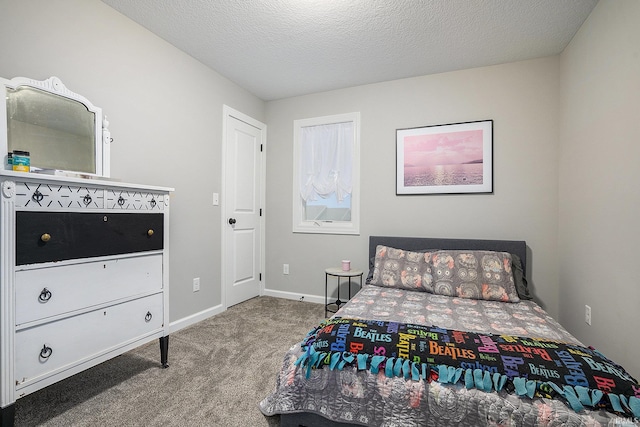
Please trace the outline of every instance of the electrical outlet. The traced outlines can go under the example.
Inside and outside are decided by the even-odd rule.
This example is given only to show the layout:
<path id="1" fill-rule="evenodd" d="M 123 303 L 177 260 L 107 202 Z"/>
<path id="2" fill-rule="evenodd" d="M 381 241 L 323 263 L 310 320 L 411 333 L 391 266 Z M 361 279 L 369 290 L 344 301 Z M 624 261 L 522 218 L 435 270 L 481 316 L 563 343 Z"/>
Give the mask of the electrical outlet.
<path id="1" fill-rule="evenodd" d="M 284 275 L 288 275 L 289 273 L 289 264 L 283 264 L 283 273 Z"/>
<path id="2" fill-rule="evenodd" d="M 589 305 L 585 305 L 585 322 L 589 325 L 591 325 L 592 317 L 591 308 Z"/>
<path id="3" fill-rule="evenodd" d="M 194 278 L 193 281 L 193 292 L 196 292 L 200 290 L 200 278 Z"/>

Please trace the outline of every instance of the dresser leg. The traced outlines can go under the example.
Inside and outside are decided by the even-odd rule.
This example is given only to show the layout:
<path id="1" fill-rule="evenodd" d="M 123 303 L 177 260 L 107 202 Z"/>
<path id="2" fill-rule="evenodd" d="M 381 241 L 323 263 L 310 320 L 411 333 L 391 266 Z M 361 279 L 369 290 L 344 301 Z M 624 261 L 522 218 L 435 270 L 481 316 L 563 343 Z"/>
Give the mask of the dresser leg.
<path id="1" fill-rule="evenodd" d="M 159 338 L 160 349 L 161 355 L 161 363 L 163 368 L 167 368 L 169 366 L 168 363 L 168 355 L 169 335 Z"/>
<path id="2" fill-rule="evenodd" d="M 0 408 L 0 427 L 14 427 L 15 409 L 15 403 L 7 406 L 3 408 Z"/>

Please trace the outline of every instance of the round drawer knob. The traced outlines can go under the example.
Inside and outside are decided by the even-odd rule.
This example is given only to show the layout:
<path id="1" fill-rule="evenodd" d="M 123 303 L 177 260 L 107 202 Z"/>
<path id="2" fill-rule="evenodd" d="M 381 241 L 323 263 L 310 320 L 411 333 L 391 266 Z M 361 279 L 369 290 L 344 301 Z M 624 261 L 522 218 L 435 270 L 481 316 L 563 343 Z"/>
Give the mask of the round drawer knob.
<path id="1" fill-rule="evenodd" d="M 51 235 L 47 233 L 44 233 L 41 237 L 41 241 L 46 242 L 50 241 L 51 237 Z"/>
<path id="2" fill-rule="evenodd" d="M 154 233 L 154 230 L 153 229 L 149 229 L 147 232 L 147 234 L 150 238 Z"/>

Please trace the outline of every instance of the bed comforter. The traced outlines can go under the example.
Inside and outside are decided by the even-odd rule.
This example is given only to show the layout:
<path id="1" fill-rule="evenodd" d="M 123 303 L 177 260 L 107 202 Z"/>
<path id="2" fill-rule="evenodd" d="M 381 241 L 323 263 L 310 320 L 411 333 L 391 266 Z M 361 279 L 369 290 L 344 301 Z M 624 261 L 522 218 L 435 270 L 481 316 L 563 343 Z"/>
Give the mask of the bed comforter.
<path id="1" fill-rule="evenodd" d="M 388 426 L 597 426 L 640 425 L 640 421 L 627 415 L 588 409 L 577 412 L 558 399 L 518 397 L 505 391 L 487 392 L 457 384 L 443 384 L 437 381 L 416 381 L 399 376 L 388 377 L 383 371 L 376 373 L 347 366 L 341 370 L 321 369 L 306 370 L 296 363 L 304 353 L 301 344 L 296 344 L 286 353 L 274 392 L 260 402 L 260 409 L 266 415 L 306 412 L 319 414 L 330 420 L 357 425 Z M 442 296 L 429 293 L 374 286 L 366 286 L 335 315 L 347 318 L 407 323 L 488 334 L 504 334 L 581 344 L 533 301 L 509 303 Z"/>

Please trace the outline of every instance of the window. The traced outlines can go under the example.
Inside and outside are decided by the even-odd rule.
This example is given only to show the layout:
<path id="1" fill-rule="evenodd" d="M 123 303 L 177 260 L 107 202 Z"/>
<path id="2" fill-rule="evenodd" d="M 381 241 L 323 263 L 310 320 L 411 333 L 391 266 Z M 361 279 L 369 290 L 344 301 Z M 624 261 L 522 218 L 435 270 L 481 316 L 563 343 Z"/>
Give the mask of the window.
<path id="1" fill-rule="evenodd" d="M 299 120 L 294 121 L 294 164 L 293 231 L 305 233 L 359 234 L 359 198 L 360 116 L 358 112 L 338 115 Z"/>

